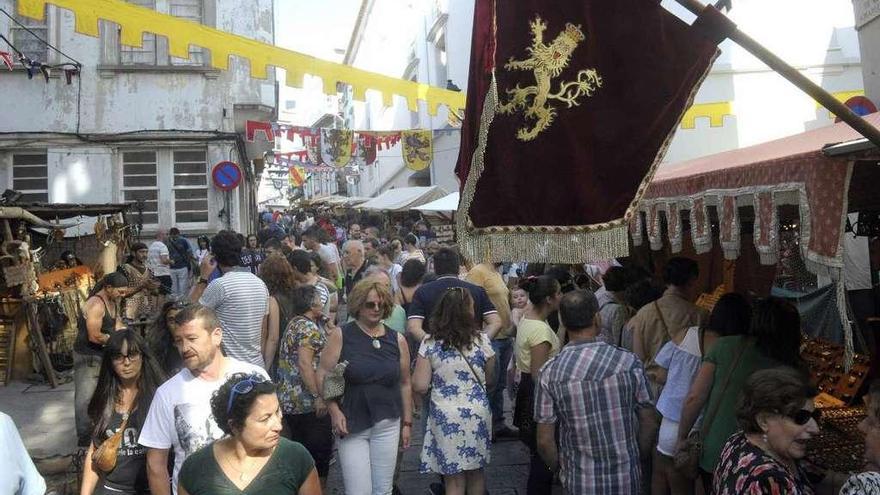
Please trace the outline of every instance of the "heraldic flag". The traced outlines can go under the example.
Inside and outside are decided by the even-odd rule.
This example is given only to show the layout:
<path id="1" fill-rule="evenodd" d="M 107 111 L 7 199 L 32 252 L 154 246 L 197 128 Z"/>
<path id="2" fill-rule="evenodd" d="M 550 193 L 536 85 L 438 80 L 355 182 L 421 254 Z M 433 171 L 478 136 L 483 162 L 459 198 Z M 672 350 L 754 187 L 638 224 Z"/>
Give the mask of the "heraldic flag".
<path id="1" fill-rule="evenodd" d="M 628 255 L 627 224 L 679 123 L 718 52 L 717 44 L 723 39 L 717 10 L 710 7 L 690 26 L 660 6 L 658 0 L 526 0 L 508 1 L 476 0 L 467 104 L 456 173 L 463 187 L 456 223 L 459 244 L 466 256 L 475 261 L 528 261 L 576 263 Z"/>

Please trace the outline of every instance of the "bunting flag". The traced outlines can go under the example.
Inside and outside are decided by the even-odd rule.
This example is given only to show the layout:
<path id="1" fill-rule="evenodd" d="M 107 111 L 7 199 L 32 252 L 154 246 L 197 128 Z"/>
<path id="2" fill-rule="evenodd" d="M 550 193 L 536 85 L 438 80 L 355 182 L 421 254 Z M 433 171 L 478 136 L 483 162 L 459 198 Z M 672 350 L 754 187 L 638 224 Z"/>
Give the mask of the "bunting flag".
<path id="1" fill-rule="evenodd" d="M 717 44 L 726 35 L 719 27 L 722 15 L 709 6 L 691 27 L 653 1 L 639 0 L 476 0 L 466 109 L 456 172 L 463 187 L 456 223 L 458 242 L 466 257 L 476 262 L 520 260 L 557 263 L 580 263 L 628 255 L 628 224 L 678 125 L 718 52 Z M 652 237 L 652 218 L 648 218 L 648 237 Z"/>
<path id="2" fill-rule="evenodd" d="M 255 141 L 257 132 L 262 132 L 265 137 L 265 139 L 271 143 L 274 143 L 275 137 L 274 129 L 271 123 L 257 121 L 247 120 L 245 124 L 246 138 L 250 143 Z"/>
<path id="3" fill-rule="evenodd" d="M 375 162 L 377 155 L 377 141 L 373 136 L 362 134 L 357 134 L 357 159 L 367 165 L 371 165 Z"/>
<path id="4" fill-rule="evenodd" d="M 13 61 L 12 54 L 8 52 L 2 51 L 0 51 L 0 59 L 8 69 L 8 70 L 12 71 L 13 69 Z"/>
<path id="5" fill-rule="evenodd" d="M 215 69 L 228 70 L 231 55 L 248 61 L 251 77 L 267 80 L 269 66 L 285 69 L 287 86 L 301 88 L 306 74 L 321 77 L 324 94 L 336 96 L 339 82 L 351 85 L 354 99 L 365 102 L 367 88 L 380 92 L 385 106 L 392 107 L 394 94 L 405 98 L 409 111 L 418 111 L 420 100 L 426 102 L 428 112 L 435 116 L 441 104 L 454 111 L 464 108 L 464 97 L 462 93 L 367 71 L 343 64 L 330 62 L 197 23 L 119 0 L 17 0 L 19 14 L 37 20 L 44 20 L 47 3 L 70 11 L 75 15 L 74 28 L 77 33 L 94 37 L 100 37 L 99 19 L 111 22 L 119 27 L 121 44 L 141 48 L 144 33 L 153 33 L 167 40 L 169 56 L 188 59 L 190 44 L 205 48 L 210 55 L 208 62 Z"/>
<path id="6" fill-rule="evenodd" d="M 340 129 L 321 129 L 321 136 L 320 145 L 322 161 L 326 164 L 338 168 L 342 168 L 350 163 L 352 156 L 352 148 L 353 136 L 352 131 Z"/>
<path id="7" fill-rule="evenodd" d="M 304 184 L 306 177 L 306 173 L 304 168 L 296 166 L 291 166 L 289 169 L 289 182 L 292 187 L 300 187 Z"/>
<path id="8" fill-rule="evenodd" d="M 432 139 L 432 134 L 430 130 L 415 130 L 411 131 L 403 131 L 401 136 L 404 162 L 407 168 L 416 171 L 423 170 L 430 166 L 433 158 Z"/>

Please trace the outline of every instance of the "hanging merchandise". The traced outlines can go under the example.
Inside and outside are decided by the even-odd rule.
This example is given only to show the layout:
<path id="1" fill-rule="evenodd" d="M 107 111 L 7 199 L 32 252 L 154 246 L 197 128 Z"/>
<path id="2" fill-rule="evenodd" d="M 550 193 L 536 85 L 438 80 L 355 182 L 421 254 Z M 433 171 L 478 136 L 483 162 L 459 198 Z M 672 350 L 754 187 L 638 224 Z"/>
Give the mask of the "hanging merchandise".
<path id="1" fill-rule="evenodd" d="M 321 129 L 321 158 L 325 164 L 338 168 L 342 168 L 350 163 L 352 156 L 352 152 L 353 134 L 351 130 L 339 129 Z"/>
<path id="2" fill-rule="evenodd" d="M 320 131 L 303 137 L 303 145 L 305 146 L 307 153 L 307 158 L 309 162 L 315 165 L 323 165 L 324 163 L 322 158 L 320 138 Z"/>
<path id="3" fill-rule="evenodd" d="M 423 170 L 430 166 L 433 157 L 432 142 L 432 132 L 429 130 L 415 130 L 411 131 L 402 131 L 402 155 L 407 168 L 416 171 Z"/>

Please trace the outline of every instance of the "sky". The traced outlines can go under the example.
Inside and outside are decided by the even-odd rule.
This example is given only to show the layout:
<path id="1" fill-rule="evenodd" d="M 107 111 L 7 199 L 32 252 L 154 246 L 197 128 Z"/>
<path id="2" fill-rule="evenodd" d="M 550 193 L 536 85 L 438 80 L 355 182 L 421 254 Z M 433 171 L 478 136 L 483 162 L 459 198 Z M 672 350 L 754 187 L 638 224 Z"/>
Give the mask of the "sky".
<path id="1" fill-rule="evenodd" d="M 341 63 L 352 32 L 361 4 L 361 0 L 275 0 L 276 42 L 278 46 L 314 56 L 321 59 Z"/>

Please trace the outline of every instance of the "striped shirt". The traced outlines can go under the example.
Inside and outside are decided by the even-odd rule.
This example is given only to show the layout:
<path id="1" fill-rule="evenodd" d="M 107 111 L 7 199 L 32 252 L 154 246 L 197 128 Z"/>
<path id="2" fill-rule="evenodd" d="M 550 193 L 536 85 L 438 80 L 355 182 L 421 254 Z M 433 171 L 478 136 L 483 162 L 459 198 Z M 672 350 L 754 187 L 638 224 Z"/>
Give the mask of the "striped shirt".
<path id="1" fill-rule="evenodd" d="M 222 347 L 227 356 L 258 366 L 265 366 L 262 354 L 262 319 L 268 314 L 268 289 L 261 279 L 247 271 L 231 271 L 210 282 L 199 300 L 200 304 L 215 309 L 223 330 Z"/>
<path id="2" fill-rule="evenodd" d="M 560 449 L 559 454 L 562 483 L 567 493 L 616 494 L 639 494 L 641 489 L 638 437 L 639 423 L 638 408 L 650 406 L 650 399 L 642 364 L 634 354 L 602 342 L 590 340 L 569 344 L 542 367 L 535 397 L 535 420 L 539 423 L 557 423 Z"/>

